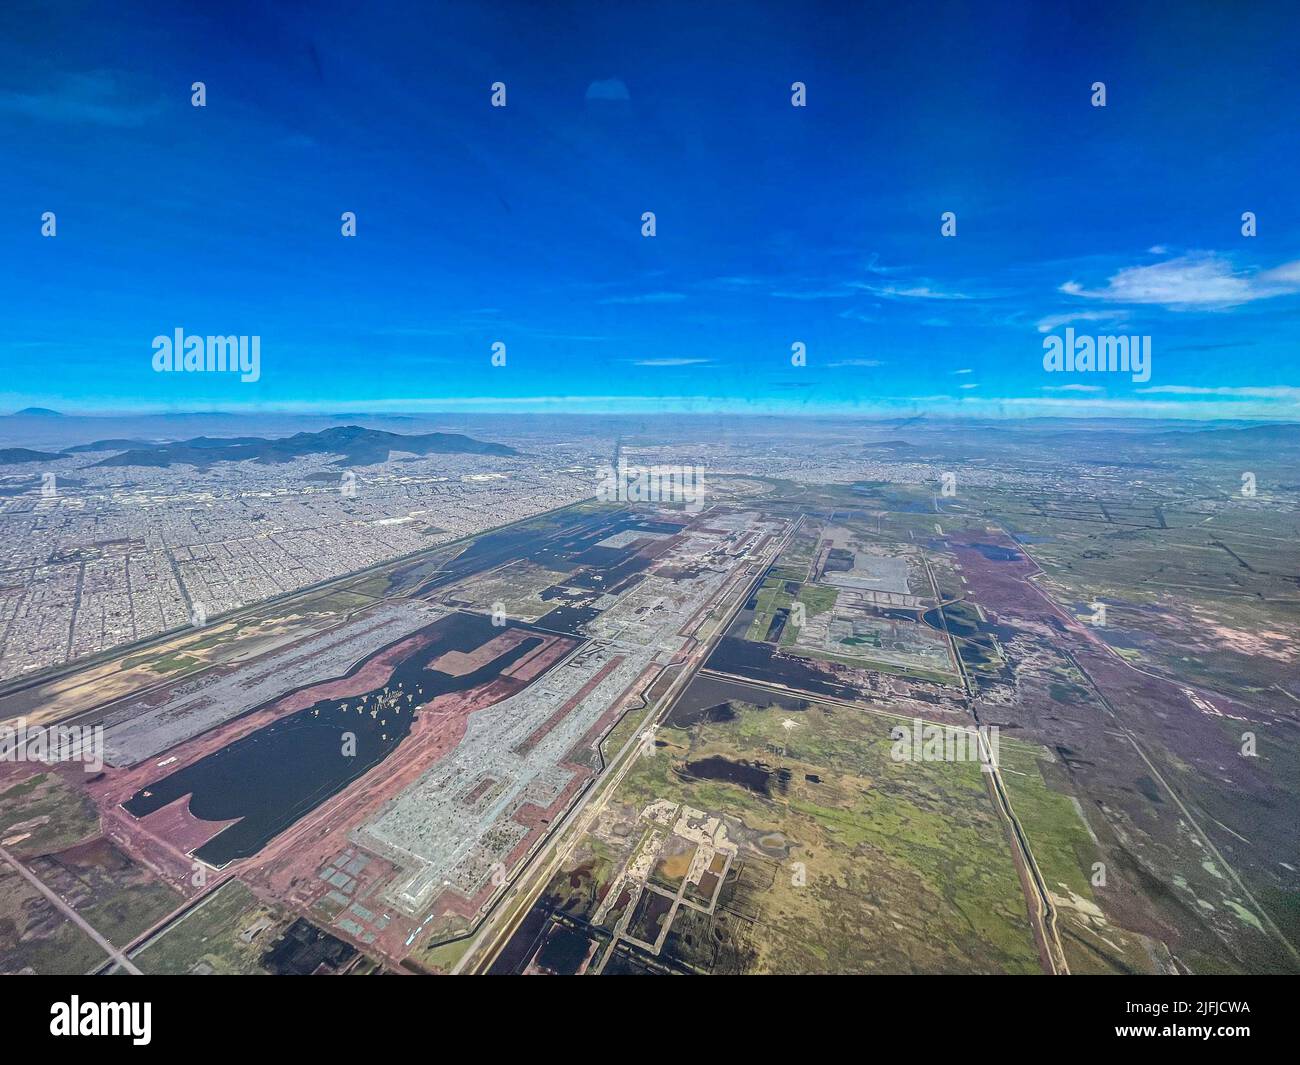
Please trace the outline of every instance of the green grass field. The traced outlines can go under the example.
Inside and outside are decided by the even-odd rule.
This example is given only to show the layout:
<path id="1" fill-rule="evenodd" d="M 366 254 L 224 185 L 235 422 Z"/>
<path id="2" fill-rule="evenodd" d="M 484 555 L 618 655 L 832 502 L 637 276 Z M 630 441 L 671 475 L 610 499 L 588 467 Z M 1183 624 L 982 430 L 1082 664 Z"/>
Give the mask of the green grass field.
<path id="1" fill-rule="evenodd" d="M 131 959 L 146 974 L 189 974 L 198 965 L 218 975 L 266 973 L 259 961 L 286 920 L 286 915 L 262 903 L 239 880 L 231 880 L 135 953 Z M 240 935 L 267 919 L 272 922 L 247 943 Z"/>
<path id="2" fill-rule="evenodd" d="M 752 969 L 763 972 L 1037 972 L 1039 963 L 1004 827 L 989 798 L 984 776 L 975 763 L 896 763 L 890 758 L 892 719 L 817 705 L 800 712 L 732 703 L 737 715 L 732 721 L 700 723 L 688 731 L 660 730 L 667 746 L 637 761 L 614 800 L 640 807 L 662 797 L 735 820 L 743 857 L 776 866 L 771 886 L 747 899 L 759 914 L 749 941 L 756 952 Z M 767 795 L 726 780 L 691 777 L 685 766 L 709 758 L 769 765 L 790 771 L 784 789 L 771 780 Z"/>

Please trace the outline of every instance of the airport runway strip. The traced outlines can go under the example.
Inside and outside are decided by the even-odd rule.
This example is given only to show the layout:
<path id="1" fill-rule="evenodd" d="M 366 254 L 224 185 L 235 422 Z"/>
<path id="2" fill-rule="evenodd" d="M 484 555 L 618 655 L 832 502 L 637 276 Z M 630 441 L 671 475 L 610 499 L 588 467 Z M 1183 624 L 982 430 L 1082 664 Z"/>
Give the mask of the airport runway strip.
<path id="1" fill-rule="evenodd" d="M 577 845 L 636 760 L 641 749 L 643 728 L 627 739 L 603 778 L 568 813 L 557 826 L 548 845 L 540 849 L 517 877 L 514 886 L 503 899 L 495 919 L 489 919 L 454 968 L 453 973 L 486 973 L 551 879 Z M 802 514 L 762 561 L 711 637 L 693 651 L 660 701 L 660 709 L 653 712 L 653 727 L 668 717 L 677 701 L 751 596 L 761 585 L 771 567 L 804 521 Z M 729 585 L 719 598 L 724 599 L 734 585 Z"/>

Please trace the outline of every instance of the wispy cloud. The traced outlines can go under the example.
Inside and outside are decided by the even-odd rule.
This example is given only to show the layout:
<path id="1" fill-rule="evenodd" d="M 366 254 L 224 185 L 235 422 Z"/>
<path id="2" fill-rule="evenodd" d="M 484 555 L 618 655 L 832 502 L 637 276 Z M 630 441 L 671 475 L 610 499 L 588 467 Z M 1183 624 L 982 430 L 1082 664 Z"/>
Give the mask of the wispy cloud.
<path id="1" fill-rule="evenodd" d="M 865 323 L 874 323 L 878 321 L 876 317 L 860 310 L 850 309 L 839 313 L 838 317 Z"/>
<path id="2" fill-rule="evenodd" d="M 1059 291 L 1069 295 L 1118 303 L 1158 305 L 1173 310 L 1203 309 L 1224 310 L 1250 302 L 1300 291 L 1300 260 L 1286 263 L 1270 270 L 1237 269 L 1227 257 L 1210 252 L 1189 254 L 1160 263 L 1125 268 L 1110 276 L 1104 287 L 1088 288 L 1073 279 L 1062 284 Z"/>
<path id="3" fill-rule="evenodd" d="M 1259 280 L 1269 285 L 1284 286 L 1290 288 L 1300 287 L 1300 260 L 1295 260 L 1263 272 L 1258 275 Z"/>
<path id="4" fill-rule="evenodd" d="M 1261 399 L 1300 400 L 1300 387 L 1285 385 L 1263 386 L 1212 386 L 1162 385 L 1135 389 L 1138 393 L 1197 396 L 1234 397 Z"/>
<path id="5" fill-rule="evenodd" d="M 1076 321 L 1118 322 L 1126 319 L 1126 312 L 1116 310 L 1114 311 L 1076 311 L 1047 316 L 1039 320 L 1037 327 L 1038 332 L 1047 333 Z"/>
<path id="6" fill-rule="evenodd" d="M 795 291 L 775 291 L 770 294 L 775 298 L 807 301 L 846 298 L 854 294 L 852 290 L 846 289 L 825 289 L 821 290 Z"/>
<path id="7" fill-rule="evenodd" d="M 996 417 L 1069 416 L 1090 417 L 1105 416 L 1154 418 L 1163 417 L 1206 420 L 1217 418 L 1258 418 L 1262 419 L 1295 418 L 1300 411 L 1300 404 L 1284 404 L 1238 397 L 1227 399 L 1206 399 L 1203 403 L 1189 404 L 1184 399 L 1162 399 L 1142 397 L 1113 397 L 1083 394 L 1029 397 L 963 394 L 957 397 L 917 396 L 899 397 L 907 402 L 932 404 L 938 412 Z"/>
<path id="8" fill-rule="evenodd" d="M 768 283 L 767 279 L 753 276 L 734 275 L 714 278 L 702 283 L 704 286 L 728 289 L 739 289 L 750 288 Z"/>
<path id="9" fill-rule="evenodd" d="M 1044 386 L 1043 390 L 1049 392 L 1074 393 L 1097 393 L 1105 391 L 1102 386 L 1073 383 L 1057 386 Z"/>
<path id="10" fill-rule="evenodd" d="M 881 264 L 879 253 L 872 252 L 862 267 L 871 273 L 882 276 L 887 276 L 901 272 L 906 268 L 897 266 L 885 266 Z"/>
<path id="11" fill-rule="evenodd" d="M 855 286 L 880 298 L 892 300 L 912 300 L 957 301 L 974 299 L 975 297 L 966 293 L 938 290 L 926 284 L 909 285 L 875 285 L 860 283 Z"/>
<path id="12" fill-rule="evenodd" d="M 711 360 L 703 358 L 652 358 L 650 359 L 634 360 L 632 364 L 636 366 L 649 367 L 672 367 L 708 364 Z"/>
<path id="13" fill-rule="evenodd" d="M 828 368 L 859 367 L 877 367 L 885 365 L 884 361 L 876 359 L 864 358 L 848 358 L 826 364 Z"/>
<path id="14" fill-rule="evenodd" d="M 157 100 L 142 100 L 127 92 L 113 73 L 105 71 L 94 72 L 62 75 L 51 89 L 36 92 L 0 91 L 0 112 L 24 115 L 45 122 L 88 123 L 120 127 L 141 126 L 160 112 L 162 104 Z"/>
<path id="15" fill-rule="evenodd" d="M 682 302 L 687 297 L 681 293 L 664 291 L 624 296 L 610 297 L 600 300 L 600 304 L 662 304 Z"/>

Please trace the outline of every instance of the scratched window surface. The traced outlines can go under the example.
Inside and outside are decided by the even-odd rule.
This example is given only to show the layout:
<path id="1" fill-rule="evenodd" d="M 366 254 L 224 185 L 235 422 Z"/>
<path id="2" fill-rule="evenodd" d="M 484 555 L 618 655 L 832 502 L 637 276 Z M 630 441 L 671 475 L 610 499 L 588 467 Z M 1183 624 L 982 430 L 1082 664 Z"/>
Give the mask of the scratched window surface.
<path id="1" fill-rule="evenodd" d="M 154 9 L 128 1 L 110 11 L 55 4 L 0 13 L 0 359 L 0 974 L 1274 974 L 1300 971 L 1300 547 L 1300 204 L 1300 66 L 1294 13 L 1281 6 L 1156 11 L 1115 5 L 403 4 Z"/>

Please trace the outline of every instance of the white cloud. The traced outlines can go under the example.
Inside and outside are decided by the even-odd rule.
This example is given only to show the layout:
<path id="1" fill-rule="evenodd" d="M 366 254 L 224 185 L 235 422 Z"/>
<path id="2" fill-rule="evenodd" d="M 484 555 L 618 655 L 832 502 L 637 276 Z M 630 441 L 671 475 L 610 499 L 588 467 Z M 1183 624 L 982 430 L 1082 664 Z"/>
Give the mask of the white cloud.
<path id="1" fill-rule="evenodd" d="M 1273 401 L 1240 398 L 1210 399 L 1192 404 L 1183 399 L 1160 399 L 1144 397 L 1111 397 L 1091 395 L 1068 395 L 1029 397 L 968 396 L 949 397 L 946 406 L 941 396 L 908 396 L 903 399 L 915 403 L 933 403 L 937 408 L 959 413 L 993 417 L 1066 416 L 1166 417 L 1193 420 L 1222 418 L 1300 419 L 1300 402 L 1283 404 Z"/>
<path id="2" fill-rule="evenodd" d="M 1263 272 L 1258 275 L 1260 280 L 1266 283 L 1287 286 L 1300 286 L 1300 260 L 1296 260 Z"/>
<path id="3" fill-rule="evenodd" d="M 1094 393 L 1105 391 L 1102 386 L 1081 384 L 1075 383 L 1058 386 L 1044 386 L 1044 391 L 1055 392 Z"/>
<path id="4" fill-rule="evenodd" d="M 1136 392 L 1148 394 L 1185 395 L 1250 398 L 1257 399 L 1300 400 L 1300 387 L 1283 385 L 1265 386 L 1213 386 L 1163 385 L 1138 388 Z"/>
<path id="5" fill-rule="evenodd" d="M 974 371 L 970 368 L 961 368 L 951 372 L 955 375 L 965 375 L 970 374 Z"/>
<path id="6" fill-rule="evenodd" d="M 670 367 L 707 364 L 710 360 L 702 358 L 651 358 L 653 359 L 635 360 L 632 365 L 647 367 Z"/>
<path id="7" fill-rule="evenodd" d="M 681 302 L 686 298 L 684 294 L 664 291 L 634 295 L 605 298 L 599 302 L 602 304 L 657 304 Z"/>
<path id="8" fill-rule="evenodd" d="M 826 364 L 829 368 L 852 367 L 878 367 L 885 364 L 882 360 L 861 358 L 849 358 Z"/>
<path id="9" fill-rule="evenodd" d="M 1126 316 L 1122 311 L 1076 311 L 1043 317 L 1037 324 L 1037 330 L 1041 333 L 1046 333 L 1075 321 L 1122 321 Z"/>
<path id="10" fill-rule="evenodd" d="M 899 286 L 893 285 L 878 286 L 859 283 L 855 286 L 880 297 L 887 299 L 910 299 L 933 300 L 969 300 L 975 297 L 962 293 L 941 291 L 926 285 Z"/>
<path id="11" fill-rule="evenodd" d="M 1194 253 L 1152 265 L 1127 267 L 1112 275 L 1104 288 L 1090 289 L 1073 280 L 1060 285 L 1060 291 L 1069 295 L 1120 303 L 1159 305 L 1174 310 L 1199 309 L 1226 309 L 1257 300 L 1300 291 L 1300 261 L 1288 263 L 1264 272 L 1235 269 L 1229 260 L 1215 253 Z"/>

